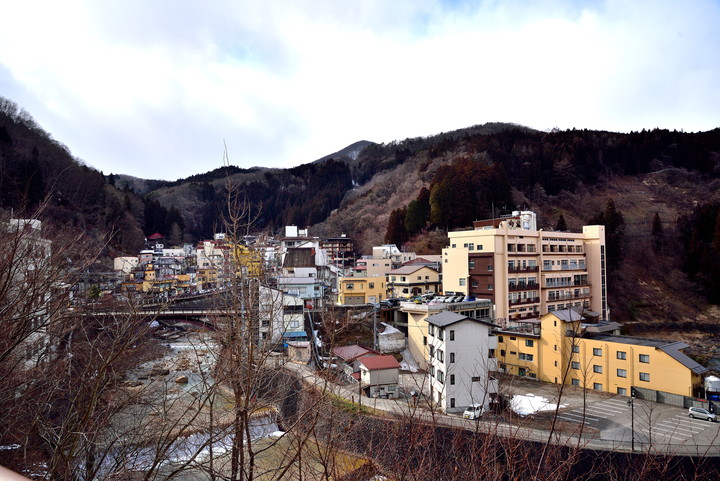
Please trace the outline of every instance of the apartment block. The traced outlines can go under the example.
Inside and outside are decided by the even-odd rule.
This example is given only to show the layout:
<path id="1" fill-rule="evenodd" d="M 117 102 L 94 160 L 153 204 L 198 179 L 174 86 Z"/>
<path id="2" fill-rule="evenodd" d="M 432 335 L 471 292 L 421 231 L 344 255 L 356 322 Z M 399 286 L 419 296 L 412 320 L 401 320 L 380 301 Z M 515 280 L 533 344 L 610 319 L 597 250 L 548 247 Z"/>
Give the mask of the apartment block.
<path id="1" fill-rule="evenodd" d="M 495 305 L 495 322 L 501 326 L 512 320 L 536 318 L 548 312 L 574 307 L 595 311 L 601 319 L 609 319 L 606 282 L 605 239 L 604 226 L 584 226 L 580 233 L 537 230 L 535 212 L 514 212 L 512 216 L 475 222 L 472 229 L 449 232 L 449 245 L 443 251 L 443 290 L 459 292 L 491 300 Z"/>
<path id="2" fill-rule="evenodd" d="M 433 399 L 445 413 L 460 412 L 471 404 L 481 404 L 487 410 L 491 400 L 498 392 L 498 382 L 490 374 L 498 369 L 495 354 L 498 340 L 491 330 L 495 326 L 491 322 L 466 316 L 456 312 L 444 311 L 428 317 L 428 375 Z"/>
<path id="3" fill-rule="evenodd" d="M 546 314 L 540 320 L 522 321 L 497 331 L 497 355 L 500 371 L 554 383 L 563 383 L 594 390 L 629 396 L 633 387 L 639 387 L 686 396 L 693 396 L 695 389 L 701 385 L 701 375 L 708 371 L 681 351 L 689 346 L 681 342 L 618 335 L 620 324 L 609 322 L 599 322 L 580 310 L 565 309 Z"/>

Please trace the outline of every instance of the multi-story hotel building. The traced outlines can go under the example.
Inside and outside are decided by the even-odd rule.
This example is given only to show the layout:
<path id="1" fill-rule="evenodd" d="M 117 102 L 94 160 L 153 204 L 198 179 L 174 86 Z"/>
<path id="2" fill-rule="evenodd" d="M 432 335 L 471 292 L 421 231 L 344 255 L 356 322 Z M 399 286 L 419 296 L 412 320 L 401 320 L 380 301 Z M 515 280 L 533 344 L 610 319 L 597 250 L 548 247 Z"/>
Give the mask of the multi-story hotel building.
<path id="1" fill-rule="evenodd" d="M 535 212 L 514 212 L 512 216 L 475 222 L 473 228 L 448 233 L 449 246 L 443 249 L 443 288 L 445 292 L 453 291 L 491 300 L 495 305 L 495 322 L 502 326 L 509 320 L 536 318 L 546 313 L 571 307 L 579 307 L 596 312 L 601 319 L 609 319 L 606 284 L 605 239 L 604 225 L 584 226 L 581 233 L 537 230 Z"/>

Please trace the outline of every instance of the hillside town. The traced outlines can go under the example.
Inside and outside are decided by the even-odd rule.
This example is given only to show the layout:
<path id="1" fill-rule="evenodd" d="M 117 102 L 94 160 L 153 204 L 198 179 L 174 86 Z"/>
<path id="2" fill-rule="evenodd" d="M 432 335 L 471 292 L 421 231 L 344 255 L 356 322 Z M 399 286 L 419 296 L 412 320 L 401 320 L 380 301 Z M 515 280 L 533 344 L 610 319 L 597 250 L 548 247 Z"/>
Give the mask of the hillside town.
<path id="1" fill-rule="evenodd" d="M 448 232 L 448 246 L 439 254 L 428 255 L 401 251 L 394 245 L 375 246 L 371 254 L 355 257 L 352 239 L 343 235 L 326 239 L 309 236 L 307 230 L 288 225 L 282 237 L 247 237 L 235 242 L 221 233 L 196 245 L 164 247 L 160 233 L 148 237 L 148 248 L 135 257 L 115 257 L 115 285 L 105 285 L 106 293 L 141 294 L 173 304 L 221 289 L 237 276 L 258 279 L 258 302 L 282 307 L 261 309 L 266 317 L 258 340 L 273 349 L 292 351 L 292 359 L 310 362 L 310 343 L 322 344 L 322 336 L 307 325 L 310 314 L 338 308 L 372 312 L 376 319 L 374 336 L 365 345 L 335 346 L 333 352 L 319 353 L 346 363 L 345 371 L 370 396 L 397 397 L 399 361 L 427 373 L 428 396 L 447 413 L 462 413 L 469 405 L 480 404 L 486 411 L 498 399 L 497 373 L 628 397 L 642 394 L 646 398 L 686 397 L 712 411 L 718 398 L 712 383 L 703 382 L 708 370 L 683 352 L 689 346 L 684 343 L 621 335 L 622 320 L 611 319 L 608 303 L 604 226 L 584 226 L 581 233 L 538 230 L 535 212 L 519 211 L 508 216 L 475 222 L 472 228 Z M 384 373 L 370 381 L 373 371 Z"/>
<path id="2" fill-rule="evenodd" d="M 316 389 L 328 390 L 347 403 L 398 416 L 414 406 L 419 420 L 428 415 L 439 424 L 472 431 L 480 420 L 518 424 L 554 408 L 557 421 L 570 426 L 592 423 L 593 417 L 570 398 L 596 398 L 597 404 L 613 402 L 616 412 L 634 411 L 636 402 L 686 410 L 690 418 L 714 420 L 720 404 L 720 379 L 684 352 L 689 346 L 683 342 L 623 335 L 622 320 L 612 318 L 607 296 L 605 228 L 601 225 L 585 225 L 581 232 L 538 230 L 534 211 L 518 211 L 506 216 L 474 222 L 473 227 L 449 232 L 447 246 L 438 254 L 407 253 L 391 243 L 374 247 L 371 254 L 357 256 L 351 239 L 344 235 L 322 239 L 294 226 L 285 226 L 283 237 L 245 236 L 241 240 L 222 232 L 194 245 L 166 246 L 160 232 L 147 238 L 147 247 L 135 256 L 115 257 L 112 272 L 78 268 L 76 284 L 57 284 L 34 304 L 30 324 L 41 326 L 19 342 L 25 347 L 24 370 L 42 365 L 48 352 L 57 351 L 62 343 L 45 324 L 62 309 L 92 312 L 102 323 L 117 316 L 118 303 L 135 305 L 131 318 L 147 323 L 168 346 L 180 338 L 178 332 L 197 333 L 239 327 L 239 337 L 225 349 L 239 349 L 251 362 L 276 367 Z M 43 236 L 40 220 L 13 219 L 6 228 L 28 255 L 14 279 L 23 286 L 51 256 L 54 244 Z M 655 441 L 633 424 L 607 433 L 589 436 L 587 444 L 613 452 L 658 449 L 657 438 L 664 428 L 653 425 Z M 687 449 L 692 435 L 693 449 L 709 449 L 712 434 L 692 424 L 688 436 L 677 423 L 668 428 L 666 450 Z M 547 429 L 534 427 L 524 435 L 541 442 Z M 187 383 L 195 370 L 175 377 L 175 384 Z M 549 386 L 558 386 L 559 392 L 546 398 Z M 171 371 L 154 367 L 152 372 L 173 376 Z"/>

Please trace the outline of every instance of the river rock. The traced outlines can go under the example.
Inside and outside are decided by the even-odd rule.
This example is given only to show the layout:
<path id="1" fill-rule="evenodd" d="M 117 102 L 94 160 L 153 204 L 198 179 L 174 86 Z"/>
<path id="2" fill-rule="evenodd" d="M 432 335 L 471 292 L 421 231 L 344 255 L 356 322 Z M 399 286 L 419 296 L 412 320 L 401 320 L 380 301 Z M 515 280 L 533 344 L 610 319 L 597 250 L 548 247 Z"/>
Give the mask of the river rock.
<path id="1" fill-rule="evenodd" d="M 179 384 L 185 384 L 189 382 L 188 377 L 184 375 L 183 375 L 176 377 L 175 382 Z"/>

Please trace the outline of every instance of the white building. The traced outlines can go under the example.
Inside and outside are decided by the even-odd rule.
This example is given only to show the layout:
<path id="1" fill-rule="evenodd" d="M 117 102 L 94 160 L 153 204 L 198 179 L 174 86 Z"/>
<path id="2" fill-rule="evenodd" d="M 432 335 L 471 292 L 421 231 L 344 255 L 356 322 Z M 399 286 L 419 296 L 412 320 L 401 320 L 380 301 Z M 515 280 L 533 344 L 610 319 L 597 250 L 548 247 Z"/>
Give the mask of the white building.
<path id="1" fill-rule="evenodd" d="M 495 326 L 489 319 L 483 320 L 475 319 L 452 311 L 444 311 L 428 317 L 428 346 L 429 350 L 428 373 L 433 401 L 437 403 L 443 411 L 449 413 L 460 412 L 472 404 L 482 404 L 487 410 L 491 399 L 498 393 L 498 381 L 491 376 L 491 372 L 497 370 L 497 361 L 495 355 L 497 339 L 490 330 Z"/>
<path id="2" fill-rule="evenodd" d="M 384 355 L 382 356 L 367 356 L 359 359 L 359 380 L 361 387 L 369 397 L 378 397 L 397 398 L 399 393 L 398 385 L 400 365 L 394 357 L 390 355 Z"/>
<path id="3" fill-rule="evenodd" d="M 265 344 L 269 343 L 275 345 L 286 339 L 302 341 L 307 339 L 307 334 L 304 329 L 304 318 L 303 299 L 286 293 L 281 290 L 260 285 L 259 291 L 260 342 Z"/>

